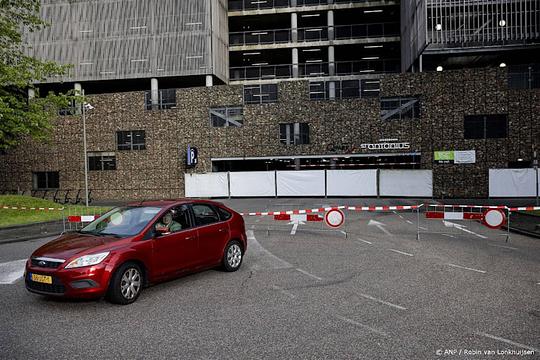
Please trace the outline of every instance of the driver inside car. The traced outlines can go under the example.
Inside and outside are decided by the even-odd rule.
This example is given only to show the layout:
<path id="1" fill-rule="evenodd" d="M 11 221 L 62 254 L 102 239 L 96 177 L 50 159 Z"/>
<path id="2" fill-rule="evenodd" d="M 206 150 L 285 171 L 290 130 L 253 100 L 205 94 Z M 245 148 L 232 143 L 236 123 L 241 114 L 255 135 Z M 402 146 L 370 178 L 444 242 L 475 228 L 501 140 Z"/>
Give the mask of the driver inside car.
<path id="1" fill-rule="evenodd" d="M 170 212 L 166 213 L 161 219 L 155 226 L 156 230 L 162 233 L 169 233 L 178 231 L 182 229 L 182 226 L 177 222 L 173 220 L 173 214 L 171 210 Z"/>

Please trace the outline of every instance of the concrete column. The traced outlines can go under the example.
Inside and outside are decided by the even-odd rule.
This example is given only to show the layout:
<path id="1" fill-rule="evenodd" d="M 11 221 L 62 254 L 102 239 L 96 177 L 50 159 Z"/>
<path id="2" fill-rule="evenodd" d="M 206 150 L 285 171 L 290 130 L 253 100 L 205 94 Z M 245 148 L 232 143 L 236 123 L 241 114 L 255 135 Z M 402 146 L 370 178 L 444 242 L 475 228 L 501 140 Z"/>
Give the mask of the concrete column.
<path id="1" fill-rule="evenodd" d="M 212 87 L 213 85 L 213 79 L 212 75 L 206 75 L 206 87 Z"/>
<path id="2" fill-rule="evenodd" d="M 290 2 L 290 6 L 292 7 L 296 7 L 297 5 L 297 0 L 291 0 Z"/>
<path id="3" fill-rule="evenodd" d="M 301 170 L 301 160 L 300 158 L 296 158 L 295 161 L 295 170 Z"/>
<path id="4" fill-rule="evenodd" d="M 29 88 L 28 91 L 28 98 L 29 100 L 35 98 L 35 90 L 33 88 Z"/>
<path id="5" fill-rule="evenodd" d="M 151 78 L 151 94 L 150 92 L 151 97 L 151 101 L 152 109 L 154 109 L 158 107 L 159 103 L 159 96 L 158 79 L 156 78 Z"/>
<path id="6" fill-rule="evenodd" d="M 335 61 L 334 46 L 329 46 L 328 49 L 328 62 L 329 72 L 329 76 L 334 76 L 335 74 Z"/>
<path id="7" fill-rule="evenodd" d="M 298 78 L 299 76 L 299 57 L 298 48 L 293 48 L 292 51 L 292 74 L 293 78 Z"/>
<path id="8" fill-rule="evenodd" d="M 328 34 L 328 39 L 330 40 L 334 40 L 335 37 L 334 32 L 334 12 L 331 10 L 329 10 L 327 14 L 327 18 Z"/>
<path id="9" fill-rule="evenodd" d="M 298 40 L 298 26 L 297 13 L 291 13 L 291 41 L 293 42 L 297 42 Z"/>
<path id="10" fill-rule="evenodd" d="M 331 81 L 327 83 L 328 87 L 328 94 L 329 100 L 335 100 L 336 96 L 336 86 L 335 81 Z"/>
<path id="11" fill-rule="evenodd" d="M 74 83 L 74 87 L 75 95 L 77 95 L 81 96 L 82 94 L 82 87 L 81 83 Z M 79 115 L 80 113 L 81 115 L 81 104 L 78 102 L 74 104 L 75 108 L 75 114 Z"/>

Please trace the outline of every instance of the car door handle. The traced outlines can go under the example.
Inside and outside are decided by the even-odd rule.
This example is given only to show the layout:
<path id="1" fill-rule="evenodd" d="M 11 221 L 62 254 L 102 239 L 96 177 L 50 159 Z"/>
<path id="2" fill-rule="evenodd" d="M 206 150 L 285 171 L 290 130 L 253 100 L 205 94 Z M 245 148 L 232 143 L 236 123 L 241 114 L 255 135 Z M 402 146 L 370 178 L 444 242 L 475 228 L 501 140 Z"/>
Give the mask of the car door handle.
<path id="1" fill-rule="evenodd" d="M 217 231 L 222 232 L 224 232 L 228 229 L 224 228 L 221 228 Z"/>
<path id="2" fill-rule="evenodd" d="M 184 240 L 191 240 L 195 239 L 195 236 L 189 236 L 184 238 L 186 239 Z"/>

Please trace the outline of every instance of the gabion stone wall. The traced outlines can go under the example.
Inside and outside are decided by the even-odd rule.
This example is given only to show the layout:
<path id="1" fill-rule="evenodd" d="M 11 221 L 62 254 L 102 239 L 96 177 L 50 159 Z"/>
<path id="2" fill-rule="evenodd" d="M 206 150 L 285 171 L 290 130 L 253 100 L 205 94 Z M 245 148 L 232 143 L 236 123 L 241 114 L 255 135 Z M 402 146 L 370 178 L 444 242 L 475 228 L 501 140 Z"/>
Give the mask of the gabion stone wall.
<path id="1" fill-rule="evenodd" d="M 509 162 L 519 159 L 532 160 L 532 147 L 540 145 L 540 89 L 520 90 L 507 89 L 505 69 L 477 69 L 435 73 L 386 75 L 381 82 L 381 97 L 388 97 L 413 95 L 421 98 L 421 117 L 415 120 L 381 120 L 379 98 L 370 98 L 330 101 L 310 101 L 307 81 L 280 82 L 277 104 L 243 105 L 242 86 L 223 86 L 177 89 L 177 108 L 166 110 L 144 110 L 144 92 L 130 92 L 89 96 L 89 101 L 94 107 L 87 116 L 88 152 L 107 151 L 116 153 L 117 171 L 90 171 L 89 184 L 94 199 L 142 199 L 182 197 L 184 192 L 184 172 L 211 172 L 211 158 L 255 156 L 316 155 L 368 152 L 359 145 L 366 143 L 375 143 L 384 138 L 394 138 L 411 144 L 410 151 L 421 151 L 421 168 L 434 170 L 434 196 L 439 197 L 488 197 L 488 168 L 506 168 Z M 0 190 L 31 190 L 33 171 L 59 171 L 61 189 L 80 189 L 84 187 L 83 169 L 82 124 L 80 116 L 64 116 L 57 118 L 50 143 L 43 144 L 27 143 L 0 156 Z M 509 137 L 505 139 L 464 140 L 464 115 L 508 113 Z M 209 107 L 244 105 L 244 127 L 213 128 L 210 122 Z M 308 122 L 310 126 L 310 145 L 289 146 L 279 143 L 279 123 Z M 146 130 L 146 150 L 122 151 L 116 149 L 116 133 L 120 130 Z M 433 164 L 433 151 L 476 150 L 476 164 Z M 195 169 L 185 169 L 185 154 L 188 144 L 199 149 L 199 163 Z M 377 153 L 389 152 L 393 150 L 377 150 Z"/>

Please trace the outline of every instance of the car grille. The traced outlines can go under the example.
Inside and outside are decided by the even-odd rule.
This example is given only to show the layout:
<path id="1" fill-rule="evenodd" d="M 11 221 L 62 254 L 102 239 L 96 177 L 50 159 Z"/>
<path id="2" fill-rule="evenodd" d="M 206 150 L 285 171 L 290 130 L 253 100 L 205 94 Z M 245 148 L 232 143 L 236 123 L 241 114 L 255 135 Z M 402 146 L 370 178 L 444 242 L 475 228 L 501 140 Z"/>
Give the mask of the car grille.
<path id="1" fill-rule="evenodd" d="M 32 266 L 46 268 L 58 268 L 62 263 L 63 262 L 52 261 L 36 259 L 37 258 L 32 258 L 31 261 Z"/>
<path id="2" fill-rule="evenodd" d="M 27 288 L 37 291 L 45 293 L 57 294 L 61 294 L 65 293 L 65 287 L 60 281 L 53 277 L 53 284 L 48 284 L 32 281 L 27 278 L 25 281 Z"/>

